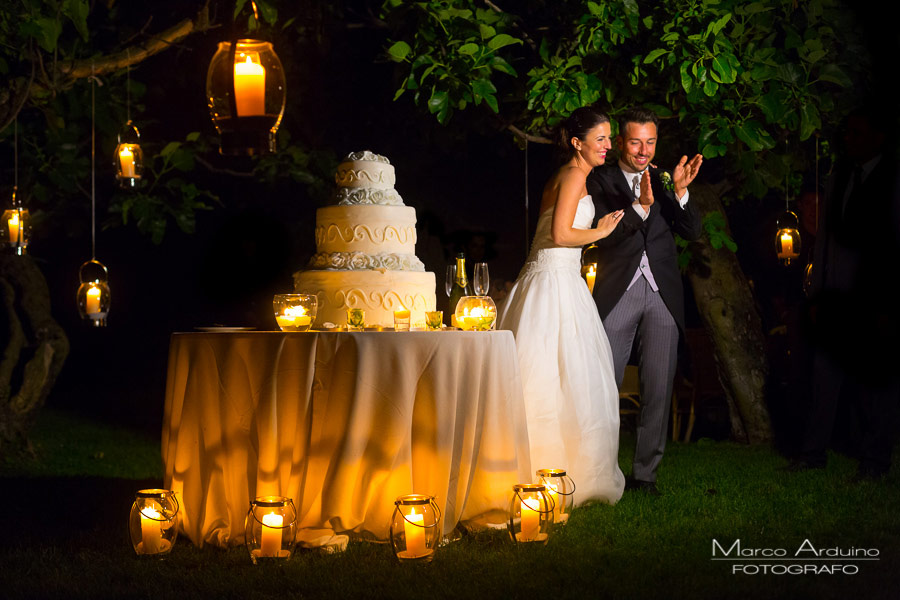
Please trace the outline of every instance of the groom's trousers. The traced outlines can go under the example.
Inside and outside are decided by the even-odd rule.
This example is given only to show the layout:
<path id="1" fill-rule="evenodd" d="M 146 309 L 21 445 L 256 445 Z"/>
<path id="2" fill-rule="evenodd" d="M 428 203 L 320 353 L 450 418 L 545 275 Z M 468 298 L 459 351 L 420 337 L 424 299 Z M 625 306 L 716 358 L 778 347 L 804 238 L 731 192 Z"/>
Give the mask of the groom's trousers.
<path id="1" fill-rule="evenodd" d="M 641 411 L 637 426 L 632 476 L 635 480 L 655 482 L 657 469 L 664 451 L 667 437 L 673 382 L 677 363 L 677 351 L 679 335 L 678 326 L 658 292 L 653 291 L 646 279 L 640 277 L 624 294 L 603 322 L 612 349 L 617 387 L 621 387 L 625 369 L 632 352 L 632 346 L 636 341 L 641 397 Z"/>

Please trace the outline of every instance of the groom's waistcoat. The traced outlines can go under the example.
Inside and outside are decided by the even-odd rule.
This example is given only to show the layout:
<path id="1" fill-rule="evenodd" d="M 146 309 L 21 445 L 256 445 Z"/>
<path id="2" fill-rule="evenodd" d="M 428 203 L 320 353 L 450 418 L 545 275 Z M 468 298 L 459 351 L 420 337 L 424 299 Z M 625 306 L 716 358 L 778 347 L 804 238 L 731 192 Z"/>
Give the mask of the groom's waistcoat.
<path id="1" fill-rule="evenodd" d="M 610 212 L 621 209 L 625 211 L 621 222 L 609 236 L 597 242 L 598 266 L 593 295 L 601 318 L 605 319 L 624 293 L 639 266 L 642 254 L 646 251 L 651 271 L 663 300 L 680 328 L 684 330 L 684 293 L 677 261 L 677 250 L 673 234 L 677 233 L 687 240 L 697 239 L 701 232 L 700 217 L 689 200 L 683 209 L 672 192 L 665 189 L 655 168 L 650 170 L 651 184 L 655 200 L 645 221 L 633 208 L 634 191 L 617 164 L 599 166 L 587 177 L 587 189 L 595 204 L 595 217 L 599 219 Z"/>

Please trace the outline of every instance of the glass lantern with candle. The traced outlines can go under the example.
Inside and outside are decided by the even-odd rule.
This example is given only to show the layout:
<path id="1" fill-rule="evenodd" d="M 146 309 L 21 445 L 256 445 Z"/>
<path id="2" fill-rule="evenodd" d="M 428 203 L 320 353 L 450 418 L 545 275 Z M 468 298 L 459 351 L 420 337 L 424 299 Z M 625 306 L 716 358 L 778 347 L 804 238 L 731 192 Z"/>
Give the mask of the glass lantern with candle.
<path id="1" fill-rule="evenodd" d="M 0 220 L 0 229 L 6 229 L 0 236 L 5 246 L 12 250 L 14 254 L 23 255 L 30 239 L 31 227 L 31 223 L 29 211 L 21 207 L 16 200 L 14 191 L 13 196 L 13 208 L 4 211 Z"/>
<path id="2" fill-rule="evenodd" d="M 257 155 L 275 152 L 275 134 L 282 120 L 286 98 L 285 76 L 280 60 L 269 42 L 251 39 L 240 39 L 235 41 L 221 42 L 208 68 L 206 89 L 210 115 L 221 137 L 220 152 L 227 155 Z"/>
<path id="3" fill-rule="evenodd" d="M 286 559 L 290 557 L 294 548 L 297 526 L 297 513 L 292 499 L 281 496 L 260 496 L 251 501 L 245 524 L 245 542 L 253 563 L 257 564 L 259 559 Z"/>
<path id="4" fill-rule="evenodd" d="M 799 231 L 798 217 L 791 211 L 786 211 L 776 222 L 777 230 L 775 240 L 776 253 L 779 260 L 786 266 L 791 264 L 791 261 L 799 257 L 801 240 Z"/>
<path id="5" fill-rule="evenodd" d="M 104 327 L 107 323 L 107 317 L 110 306 L 110 291 L 108 283 L 108 272 L 106 267 L 97 260 L 93 259 L 81 265 L 80 272 L 81 284 L 78 289 L 76 296 L 76 300 L 79 313 L 82 319 L 87 320 L 95 327 Z"/>
<path id="6" fill-rule="evenodd" d="M 143 156 L 140 144 L 140 132 L 130 119 L 119 133 L 117 146 L 115 152 L 114 165 L 116 169 L 116 178 L 120 187 L 127 188 L 137 187 L 142 180 L 143 166 Z"/>
<path id="7" fill-rule="evenodd" d="M 303 332 L 309 330 L 314 323 L 317 311 L 317 296 L 310 294 L 278 294 L 273 297 L 273 306 L 276 322 L 282 331 L 290 331 Z"/>
<path id="8" fill-rule="evenodd" d="M 508 511 L 508 529 L 511 539 L 518 544 L 546 544 L 549 538 L 549 533 L 554 521 L 555 505 L 543 482 L 530 484 L 514 484 Z"/>
<path id="9" fill-rule="evenodd" d="M 464 296 L 459 301 L 456 308 L 455 317 L 457 325 L 460 329 L 467 331 L 487 331 L 493 329 L 497 316 L 497 309 L 493 299 L 488 296 Z"/>
<path id="10" fill-rule="evenodd" d="M 551 501 L 555 506 L 553 512 L 553 520 L 555 524 L 562 525 L 567 523 L 572 507 L 572 499 L 575 489 L 575 484 L 564 469 L 539 469 L 536 473 L 538 479 L 537 483 L 541 483 L 545 486 Z"/>
<path id="11" fill-rule="evenodd" d="M 430 562 L 440 542 L 441 534 L 441 512 L 433 496 L 418 494 L 411 494 L 396 498 L 390 533 L 392 548 L 397 558 L 402 562 Z"/>
<path id="12" fill-rule="evenodd" d="M 137 492 L 129 515 L 129 530 L 132 544 L 136 553 L 140 555 L 164 555 L 172 551 L 177 535 L 177 515 L 179 511 L 179 504 L 173 491 L 162 489 L 144 489 Z"/>

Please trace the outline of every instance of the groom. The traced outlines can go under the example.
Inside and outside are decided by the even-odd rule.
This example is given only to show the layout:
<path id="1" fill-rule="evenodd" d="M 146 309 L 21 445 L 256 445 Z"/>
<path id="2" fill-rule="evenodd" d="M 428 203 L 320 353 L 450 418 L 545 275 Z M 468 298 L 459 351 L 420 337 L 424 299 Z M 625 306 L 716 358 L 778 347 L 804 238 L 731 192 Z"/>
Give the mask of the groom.
<path id="1" fill-rule="evenodd" d="M 586 184 L 595 204 L 595 214 L 602 215 L 625 208 L 621 224 L 606 238 L 598 241 L 597 275 L 593 295 L 612 349 L 617 386 L 621 386 L 626 365 L 636 341 L 642 406 L 637 432 L 632 475 L 626 488 L 639 489 L 657 496 L 656 473 L 665 447 L 679 335 L 684 326 L 684 302 L 674 232 L 689 240 L 696 240 L 701 234 L 700 217 L 690 202 L 687 187 L 697 175 L 702 161 L 699 154 L 689 161 L 684 155 L 671 175 L 669 185 L 664 184 L 657 169 L 651 165 L 657 142 L 658 118 L 651 110 L 633 107 L 619 117 L 620 133 L 615 139 L 619 155 L 618 165 L 608 164 L 595 169 L 588 177 Z"/>

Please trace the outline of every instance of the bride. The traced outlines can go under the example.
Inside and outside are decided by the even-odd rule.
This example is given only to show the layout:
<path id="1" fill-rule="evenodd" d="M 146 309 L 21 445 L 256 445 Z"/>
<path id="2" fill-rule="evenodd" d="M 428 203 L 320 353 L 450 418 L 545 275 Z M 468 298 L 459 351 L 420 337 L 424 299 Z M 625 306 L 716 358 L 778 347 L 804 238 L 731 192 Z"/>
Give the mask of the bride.
<path id="1" fill-rule="evenodd" d="M 574 504 L 590 501 L 616 502 L 623 493 L 624 477 L 618 465 L 619 401 L 610 346 L 595 304 L 580 273 L 581 247 L 609 235 L 622 218 L 623 210 L 604 215 L 593 229 L 594 206 L 585 186 L 586 178 L 593 168 L 603 164 L 611 146 L 609 117 L 588 107 L 576 109 L 561 126 L 558 139 L 569 160 L 545 184 L 537 228 L 528 259 L 500 311 L 499 328 L 514 331 L 523 385 L 532 469 L 564 468 L 575 483 Z"/>

